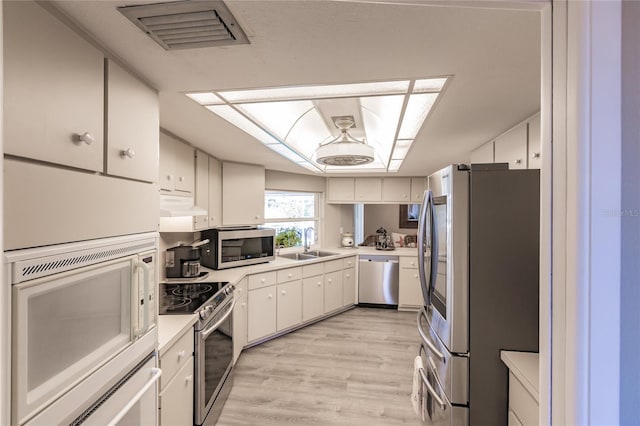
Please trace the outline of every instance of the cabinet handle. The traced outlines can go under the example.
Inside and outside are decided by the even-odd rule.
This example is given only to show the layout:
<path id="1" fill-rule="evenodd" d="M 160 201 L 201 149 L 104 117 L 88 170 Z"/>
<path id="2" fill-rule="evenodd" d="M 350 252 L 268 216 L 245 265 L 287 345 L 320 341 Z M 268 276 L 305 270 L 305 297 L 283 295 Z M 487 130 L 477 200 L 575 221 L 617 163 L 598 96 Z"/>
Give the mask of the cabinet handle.
<path id="1" fill-rule="evenodd" d="M 534 159 L 540 158 L 540 153 L 538 152 L 534 153 L 533 153 L 531 158 Z"/>
<path id="2" fill-rule="evenodd" d="M 90 145 L 94 143 L 95 142 L 95 138 L 88 132 L 84 132 L 83 134 L 79 135 L 77 135 L 77 141 L 79 142 L 83 142 L 88 145 Z"/>
<path id="3" fill-rule="evenodd" d="M 281 294 L 284 295 L 286 295 L 286 291 L 284 290 L 282 290 Z"/>
<path id="4" fill-rule="evenodd" d="M 126 158 L 133 159 L 133 158 L 135 155 L 135 153 L 133 149 L 131 148 L 127 148 L 126 150 L 122 150 L 120 155 L 121 155 L 122 158 Z"/>

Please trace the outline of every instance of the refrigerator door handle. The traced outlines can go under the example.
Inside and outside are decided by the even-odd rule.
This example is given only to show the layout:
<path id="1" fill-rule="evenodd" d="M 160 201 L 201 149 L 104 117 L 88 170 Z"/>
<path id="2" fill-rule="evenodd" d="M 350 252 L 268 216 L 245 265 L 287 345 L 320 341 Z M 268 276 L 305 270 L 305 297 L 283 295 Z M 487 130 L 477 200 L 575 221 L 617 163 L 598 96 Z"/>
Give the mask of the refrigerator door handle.
<path id="1" fill-rule="evenodd" d="M 428 379 L 426 374 L 424 368 L 420 368 L 419 371 L 422 381 L 426 388 L 428 393 L 430 393 L 436 403 L 439 405 L 440 409 L 444 411 L 447 407 L 447 405 L 431 384 Z"/>
<path id="2" fill-rule="evenodd" d="M 431 216 L 430 220 L 431 234 L 431 260 L 430 264 L 431 268 L 430 273 L 430 278 L 428 290 L 429 290 L 429 302 L 431 302 L 435 290 L 435 286 L 437 278 L 437 271 L 439 260 L 439 239 L 435 207 L 435 201 L 432 193 L 431 192 L 430 197 L 431 208 L 430 209 Z"/>
<path id="3" fill-rule="evenodd" d="M 418 312 L 417 321 L 417 325 L 418 331 L 422 341 L 425 343 L 434 354 L 435 356 L 444 361 L 444 355 L 429 338 L 425 333 L 422 327 L 422 322 L 421 320 L 423 316 L 426 318 L 424 309 L 422 309 Z"/>
<path id="4" fill-rule="evenodd" d="M 425 190 L 419 218 L 418 243 L 418 248 L 419 278 L 425 304 L 425 306 L 431 305 L 430 292 L 430 284 L 427 280 L 425 268 L 425 252 L 426 248 L 425 235 L 426 229 L 427 211 L 432 199 L 432 192 L 429 190 Z M 429 280 L 431 277 L 431 271 L 429 271 Z"/>

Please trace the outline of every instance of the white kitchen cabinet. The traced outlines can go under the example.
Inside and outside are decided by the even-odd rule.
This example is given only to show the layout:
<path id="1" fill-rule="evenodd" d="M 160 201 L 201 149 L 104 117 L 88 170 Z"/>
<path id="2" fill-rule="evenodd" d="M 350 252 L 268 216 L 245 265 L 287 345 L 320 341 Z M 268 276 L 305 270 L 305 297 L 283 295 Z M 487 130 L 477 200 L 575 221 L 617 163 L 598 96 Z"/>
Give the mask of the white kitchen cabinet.
<path id="1" fill-rule="evenodd" d="M 389 202 L 395 202 L 403 204 L 408 204 L 411 200 L 411 178 L 383 178 L 382 183 L 382 201 Z"/>
<path id="2" fill-rule="evenodd" d="M 330 203 L 348 202 L 353 203 L 355 199 L 355 178 L 327 178 L 327 201 Z"/>
<path id="3" fill-rule="evenodd" d="M 106 121 L 107 125 L 106 142 L 106 172 L 111 175 L 151 182 L 157 182 L 158 177 L 159 139 L 159 103 L 157 93 L 142 83 L 111 60 L 106 60 L 106 102 L 107 108 Z"/>
<path id="4" fill-rule="evenodd" d="M 539 353 L 508 351 L 500 351 L 500 358 L 509 369 L 508 390 L 509 388 L 508 425 L 527 426 L 539 426 Z"/>
<path id="5" fill-rule="evenodd" d="M 528 169 L 540 169 L 542 164 L 541 155 L 541 145 L 540 114 L 538 113 L 528 121 Z"/>
<path id="6" fill-rule="evenodd" d="M 35 2 L 27 1 L 3 2 L 4 26 L 4 153 L 99 172 L 103 172 L 104 138 L 104 58 L 103 54 Z M 80 140 L 80 135 L 86 135 L 85 142 Z"/>
<path id="7" fill-rule="evenodd" d="M 398 308 L 400 310 L 417 310 L 421 308 L 423 304 L 423 297 L 421 291 L 418 272 L 418 257 L 400 257 L 399 262 L 399 285 Z"/>
<path id="8" fill-rule="evenodd" d="M 471 152 L 470 162 L 473 164 L 494 163 L 494 141 L 490 141 L 482 145 Z"/>
<path id="9" fill-rule="evenodd" d="M 355 178 L 355 202 L 378 202 L 382 201 L 382 178 Z"/>
<path id="10" fill-rule="evenodd" d="M 324 275 L 324 313 L 330 312 L 343 306 L 343 284 L 342 280 L 343 276 L 342 270 L 327 273 Z"/>
<path id="11" fill-rule="evenodd" d="M 302 282 L 300 279 L 288 282 L 277 285 L 277 332 L 299 324 L 302 322 Z"/>
<path id="12" fill-rule="evenodd" d="M 209 204 L 209 156 L 201 151 L 196 151 L 195 170 L 195 196 L 194 194 L 195 205 L 202 208 L 207 209 Z M 195 216 L 194 219 L 194 230 L 201 230 L 209 228 L 209 215 Z"/>
<path id="13" fill-rule="evenodd" d="M 236 362 L 242 350 L 248 341 L 247 331 L 248 309 L 248 302 L 247 279 L 245 278 L 236 284 L 234 295 L 236 302 L 233 313 L 232 322 L 233 320 L 233 341 L 234 363 Z"/>
<path id="14" fill-rule="evenodd" d="M 524 122 L 508 131 L 495 139 L 495 153 L 494 157 L 496 163 L 509 163 L 509 169 L 527 169 L 527 123 Z"/>
<path id="15" fill-rule="evenodd" d="M 343 271 L 343 278 L 342 282 L 343 286 L 342 306 L 348 306 L 356 304 L 356 281 L 355 268 L 351 267 Z"/>
<path id="16" fill-rule="evenodd" d="M 302 309 L 303 321 L 307 321 L 321 316 L 324 312 L 324 278 L 322 274 L 315 276 L 303 279 L 302 284 L 303 293 L 302 296 Z"/>
<path id="17" fill-rule="evenodd" d="M 226 162 L 222 163 L 222 221 L 224 226 L 249 225 L 259 225 L 264 223 L 265 175 L 264 167 L 260 166 Z"/>
<path id="18" fill-rule="evenodd" d="M 187 361 L 164 389 L 160 392 L 160 424 L 163 426 L 176 426 L 189 425 L 193 423 L 194 391 L 193 374 L 194 376 L 194 358 L 190 357 Z"/>
<path id="19" fill-rule="evenodd" d="M 427 179 L 423 177 L 415 177 L 411 179 L 411 203 L 421 204 L 424 198 L 424 192 L 427 188 Z"/>
<path id="20" fill-rule="evenodd" d="M 158 182 L 161 190 L 167 193 L 178 195 L 192 195 L 194 191 L 195 181 L 195 155 L 193 147 L 179 141 L 173 137 L 163 132 L 160 132 L 160 149 L 159 172 Z"/>
<path id="21" fill-rule="evenodd" d="M 173 345 L 160 354 L 160 367 L 163 373 L 160 379 L 160 421 L 163 426 L 167 426 L 192 424 L 193 420 L 194 359 L 193 355 L 194 349 L 194 333 L 193 328 L 188 328 L 183 335 L 179 337 Z"/>
<path id="22" fill-rule="evenodd" d="M 221 165 L 220 161 L 212 157 L 208 157 L 209 164 L 208 168 L 209 172 L 209 182 L 208 186 L 209 190 L 208 202 L 209 224 L 208 222 L 209 227 L 216 227 L 222 225 L 222 184 Z"/>
<path id="23" fill-rule="evenodd" d="M 248 291 L 248 317 L 247 338 L 249 342 L 265 337 L 276 332 L 277 327 L 276 309 L 277 305 L 276 290 L 276 286 L 270 286 Z"/>

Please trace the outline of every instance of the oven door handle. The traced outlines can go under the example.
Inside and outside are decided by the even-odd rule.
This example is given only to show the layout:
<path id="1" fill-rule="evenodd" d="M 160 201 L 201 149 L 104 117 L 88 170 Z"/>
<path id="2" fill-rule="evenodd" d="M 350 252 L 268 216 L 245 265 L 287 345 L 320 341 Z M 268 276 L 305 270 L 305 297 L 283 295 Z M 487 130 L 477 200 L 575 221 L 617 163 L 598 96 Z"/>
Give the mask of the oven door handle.
<path id="1" fill-rule="evenodd" d="M 228 310 L 221 319 L 216 322 L 216 323 L 204 330 L 200 332 L 202 338 L 205 339 L 214 331 L 230 316 L 233 311 L 234 307 L 236 303 L 236 299 L 234 298 Z"/>
<path id="2" fill-rule="evenodd" d="M 122 409 L 106 426 L 113 426 L 117 424 L 130 410 L 142 397 L 148 390 L 152 386 L 157 382 L 162 373 L 162 369 L 153 367 L 151 370 L 152 375 L 148 382 L 137 393 Z"/>
<path id="3" fill-rule="evenodd" d="M 144 321 L 143 326 L 136 330 L 134 332 L 135 337 L 139 337 L 147 331 L 149 327 L 149 286 L 150 288 L 149 281 L 150 273 L 149 268 L 147 264 L 143 262 L 135 262 L 135 268 L 140 268 L 143 270 L 144 280 L 144 291 L 143 289 L 144 296 L 144 300 L 142 308 L 144 309 Z M 139 296 L 135 294 L 136 302 L 137 307 L 137 300 Z M 136 319 L 137 317 L 137 310 L 136 312 Z"/>
<path id="4" fill-rule="evenodd" d="M 444 360 L 444 356 L 443 354 L 425 333 L 423 329 L 421 320 L 423 316 L 426 318 L 423 308 L 418 312 L 417 319 L 417 325 L 418 331 L 422 340 L 429 348 L 439 359 Z"/>

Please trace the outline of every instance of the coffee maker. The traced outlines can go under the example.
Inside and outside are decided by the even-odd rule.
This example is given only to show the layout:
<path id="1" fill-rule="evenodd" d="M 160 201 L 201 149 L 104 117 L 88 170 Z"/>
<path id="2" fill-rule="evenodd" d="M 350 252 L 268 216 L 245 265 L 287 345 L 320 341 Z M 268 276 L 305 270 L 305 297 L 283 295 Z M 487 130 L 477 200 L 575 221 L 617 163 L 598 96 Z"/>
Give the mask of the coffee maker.
<path id="1" fill-rule="evenodd" d="M 200 247 L 209 243 L 209 240 L 203 240 L 189 244 L 183 244 L 167 249 L 165 261 L 166 273 L 166 278 L 193 278 L 200 276 L 200 261 L 201 251 Z"/>

